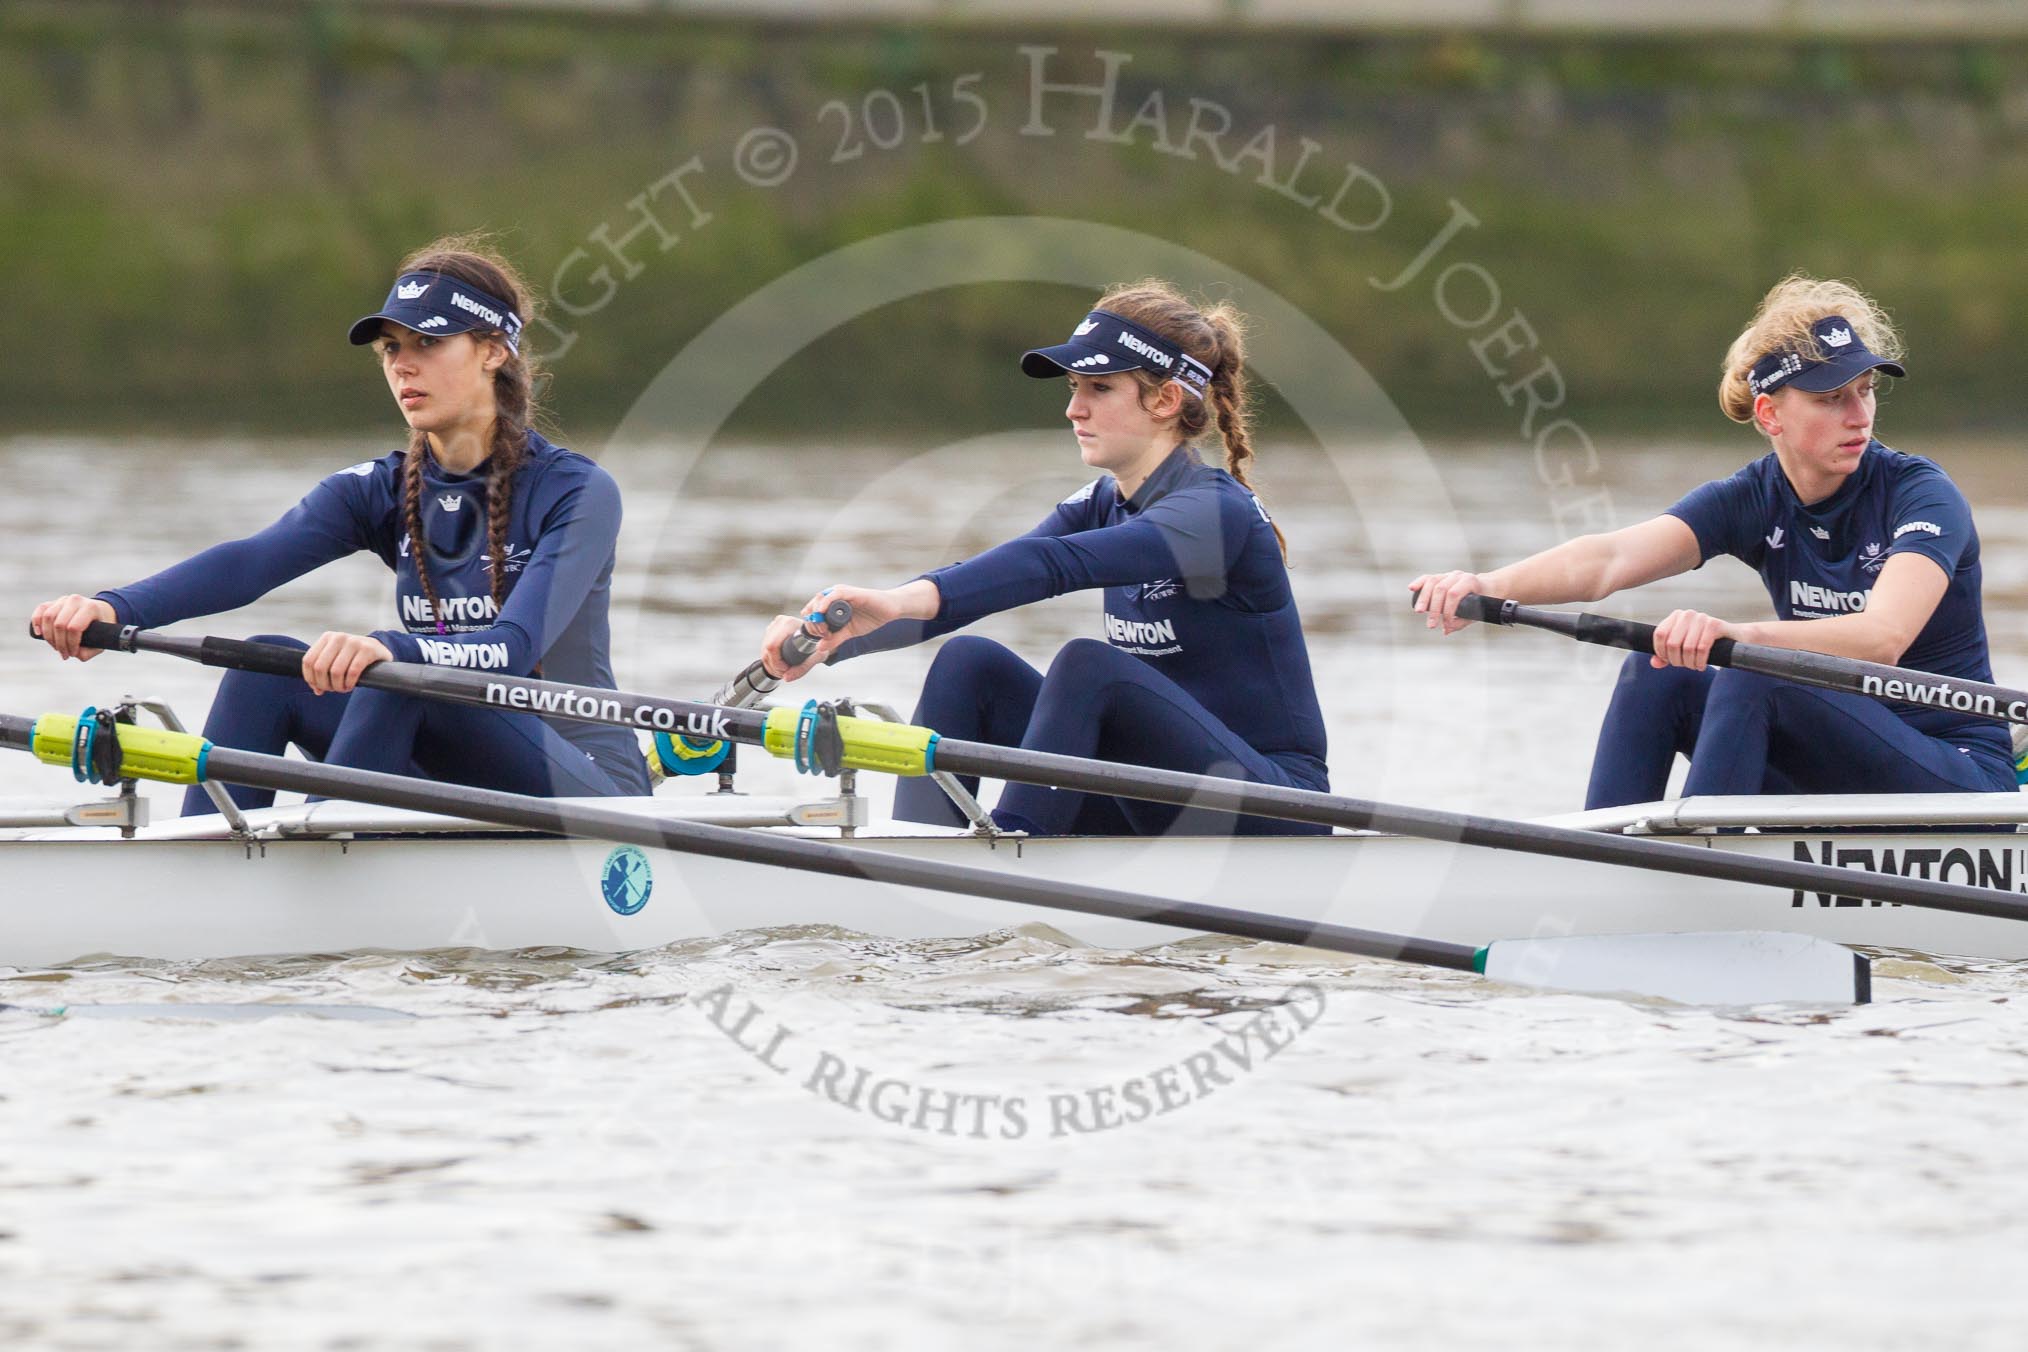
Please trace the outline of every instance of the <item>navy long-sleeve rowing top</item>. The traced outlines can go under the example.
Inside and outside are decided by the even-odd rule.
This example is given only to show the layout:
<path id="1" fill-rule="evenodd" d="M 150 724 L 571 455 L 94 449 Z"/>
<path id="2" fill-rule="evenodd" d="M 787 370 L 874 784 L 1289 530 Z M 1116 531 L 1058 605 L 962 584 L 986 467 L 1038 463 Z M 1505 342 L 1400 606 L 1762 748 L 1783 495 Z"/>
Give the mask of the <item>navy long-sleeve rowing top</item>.
<path id="1" fill-rule="evenodd" d="M 505 602 L 496 609 L 492 597 L 486 469 L 459 475 L 426 461 L 420 514 L 432 581 L 443 606 L 439 617 L 421 587 L 402 511 L 403 450 L 329 475 L 283 517 L 251 537 L 219 544 L 139 582 L 99 593 L 123 623 L 155 627 L 243 606 L 293 578 L 362 549 L 373 552 L 394 571 L 400 628 L 373 631 L 398 660 L 526 675 L 539 663 L 550 680 L 613 689 L 608 608 L 621 514 L 620 492 L 609 474 L 586 457 L 555 446 L 531 430 L 526 458 L 514 477 L 509 515 Z M 631 768 L 640 758 L 634 733 L 620 729 L 557 721 L 551 726 L 596 759 Z"/>
<path id="2" fill-rule="evenodd" d="M 1065 499 L 1031 531 L 968 560 L 928 573 L 943 597 L 937 619 L 894 623 L 841 645 L 831 660 L 914 644 L 1007 609 L 1075 590 L 1104 589 L 1104 639 L 1166 674 L 1254 749 L 1284 765 L 1300 785 L 1326 786 L 1326 736 L 1299 616 L 1276 535 L 1261 502 L 1226 471 L 1207 466 L 1185 445 L 1167 457 L 1131 498 L 1122 497 L 1112 477 L 1103 476 Z"/>

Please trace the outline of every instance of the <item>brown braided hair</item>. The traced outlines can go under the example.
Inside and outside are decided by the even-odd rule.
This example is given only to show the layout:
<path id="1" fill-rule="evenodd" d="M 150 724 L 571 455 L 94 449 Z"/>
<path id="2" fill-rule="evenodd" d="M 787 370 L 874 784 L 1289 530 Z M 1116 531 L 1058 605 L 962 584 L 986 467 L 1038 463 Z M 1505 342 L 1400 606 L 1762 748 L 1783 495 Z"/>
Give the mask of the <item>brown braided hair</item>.
<path id="1" fill-rule="evenodd" d="M 487 463 L 488 537 L 492 599 L 497 612 L 507 588 L 508 532 L 514 477 L 527 456 L 528 434 L 540 413 L 534 392 L 539 372 L 534 358 L 508 345 L 508 356 L 493 376 L 496 413 Z M 401 264 L 400 273 L 434 272 L 467 284 L 508 303 L 522 317 L 524 335 L 534 318 L 532 294 L 517 272 L 483 234 L 449 235 L 410 254 Z M 420 512 L 423 466 L 428 450 L 427 434 L 412 430 L 403 473 L 403 520 L 417 568 L 418 580 L 442 632 L 442 607 L 427 564 Z M 474 339 L 493 338 L 507 345 L 500 330 L 471 330 Z"/>
<path id="2" fill-rule="evenodd" d="M 1168 282 L 1155 277 L 1109 289 L 1094 306 L 1156 333 L 1210 367 L 1212 375 L 1205 399 L 1187 396 L 1178 417 L 1179 432 L 1189 441 L 1202 437 L 1214 415 L 1225 452 L 1225 468 L 1242 487 L 1254 492 L 1246 471 L 1255 456 L 1250 437 L 1250 408 L 1244 368 L 1246 317 L 1226 300 L 1201 310 Z M 1143 406 L 1171 378 L 1142 369 L 1130 372 L 1140 386 L 1138 398 Z M 1269 521 L 1286 560 L 1287 541 L 1279 526 Z"/>

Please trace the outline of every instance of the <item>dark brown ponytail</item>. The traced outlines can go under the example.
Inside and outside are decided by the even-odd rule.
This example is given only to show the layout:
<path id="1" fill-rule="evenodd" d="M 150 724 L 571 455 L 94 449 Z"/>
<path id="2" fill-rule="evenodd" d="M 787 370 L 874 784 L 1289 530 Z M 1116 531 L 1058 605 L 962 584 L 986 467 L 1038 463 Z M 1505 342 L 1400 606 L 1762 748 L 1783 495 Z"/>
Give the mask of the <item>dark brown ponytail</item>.
<path id="1" fill-rule="evenodd" d="M 1210 367 L 1213 374 L 1204 400 L 1186 396 L 1177 427 L 1186 440 L 1201 438 L 1214 416 L 1225 451 L 1225 468 L 1236 481 L 1253 492 L 1247 471 L 1254 458 L 1245 363 L 1245 317 L 1228 301 L 1200 310 L 1164 279 L 1151 278 L 1107 290 L 1093 308 L 1116 314 L 1167 339 Z M 1167 382 L 1167 378 L 1138 368 L 1132 374 L 1141 386 L 1141 402 Z M 1269 521 L 1286 560 L 1286 539 L 1279 526 Z"/>

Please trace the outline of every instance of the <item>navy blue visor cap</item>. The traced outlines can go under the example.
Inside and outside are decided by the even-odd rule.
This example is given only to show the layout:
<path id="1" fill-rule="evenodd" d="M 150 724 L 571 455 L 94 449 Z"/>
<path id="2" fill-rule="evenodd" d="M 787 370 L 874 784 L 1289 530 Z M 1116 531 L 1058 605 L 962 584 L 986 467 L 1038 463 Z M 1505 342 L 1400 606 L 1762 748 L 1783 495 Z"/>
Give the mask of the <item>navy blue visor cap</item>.
<path id="1" fill-rule="evenodd" d="M 1089 313 L 1065 343 L 1028 351 L 1021 357 L 1021 370 L 1033 378 L 1051 378 L 1064 373 L 1093 375 L 1144 368 L 1180 382 L 1187 391 L 1202 398 L 1213 376 L 1210 368 L 1168 340 L 1116 314 L 1097 309 Z"/>
<path id="2" fill-rule="evenodd" d="M 1819 362 L 1794 351 L 1775 351 L 1764 356 L 1752 366 L 1747 380 L 1754 396 L 1790 386 L 1812 393 L 1835 391 L 1870 370 L 1881 370 L 1894 377 L 1906 377 L 1905 369 L 1898 363 L 1871 352 L 1853 326 L 1842 316 L 1834 315 L 1816 322 L 1811 328 L 1819 350 L 1829 355 Z"/>
<path id="3" fill-rule="evenodd" d="M 353 345 L 368 345 L 381 336 L 381 324 L 387 320 L 425 335 L 444 336 L 480 330 L 502 332 L 510 348 L 517 351 L 523 320 L 510 305 L 480 289 L 439 273 L 418 272 L 401 275 L 390 291 L 380 311 L 357 320 L 350 328 L 349 339 Z"/>

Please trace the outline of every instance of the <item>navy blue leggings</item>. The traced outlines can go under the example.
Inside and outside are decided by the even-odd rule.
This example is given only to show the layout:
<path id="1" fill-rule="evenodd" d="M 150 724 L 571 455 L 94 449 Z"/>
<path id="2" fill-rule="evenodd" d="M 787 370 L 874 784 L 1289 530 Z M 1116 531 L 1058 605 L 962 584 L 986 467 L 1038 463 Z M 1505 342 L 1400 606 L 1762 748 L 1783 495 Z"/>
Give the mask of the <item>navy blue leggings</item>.
<path id="1" fill-rule="evenodd" d="M 947 641 L 932 664 L 913 721 L 950 738 L 1295 787 L 1324 789 L 1322 783 L 1298 783 L 1281 765 L 1247 745 L 1176 683 L 1146 663 L 1094 639 L 1075 639 L 1061 650 L 1045 676 L 996 641 L 962 635 Z M 1021 784 L 1008 784 L 993 815 L 999 825 L 1037 835 L 1151 835 L 1161 833 L 1220 835 L 1323 834 L 1327 828 Z M 899 780 L 894 811 L 899 820 L 964 826 L 964 818 L 931 779 L 924 777 Z M 966 787 L 976 793 L 977 779 L 966 779 Z"/>
<path id="2" fill-rule="evenodd" d="M 348 694 L 315 695 L 300 679 L 226 671 L 204 726 L 204 737 L 221 746 L 278 755 L 294 744 L 309 758 L 335 765 L 407 775 L 537 796 L 596 796 L 648 792 L 646 781 L 624 786 L 582 750 L 534 715 L 451 705 L 363 687 Z M 232 799 L 245 810 L 272 805 L 275 791 L 228 785 Z M 201 786 L 191 786 L 184 797 L 184 816 L 206 814 L 216 810 Z M 306 648 L 299 640 L 263 634 L 253 641 Z"/>
<path id="3" fill-rule="evenodd" d="M 1947 738 L 1927 735 L 1878 701 L 1731 669 L 1652 668 L 1646 655 L 1635 654 L 1625 660 L 1602 728 L 1587 793 L 1587 809 L 1661 800 L 1676 754 L 1691 758 L 1685 795 L 1746 795 L 1762 793 L 1809 793 L 2013 791 L 2016 787 L 2008 735 L 1999 727 Z"/>

